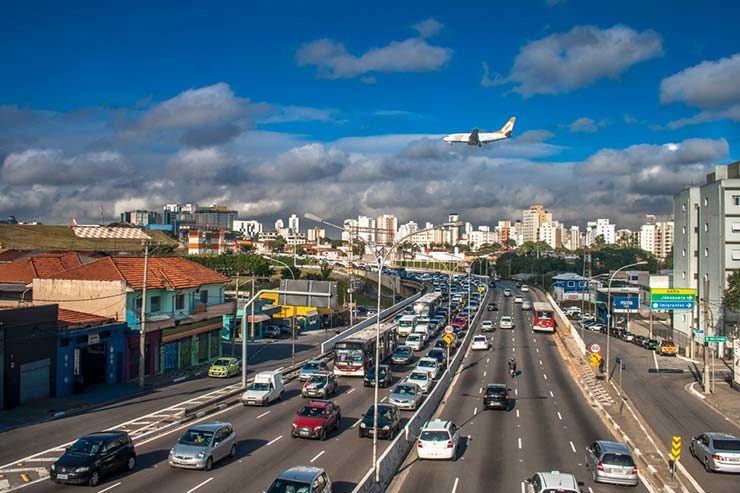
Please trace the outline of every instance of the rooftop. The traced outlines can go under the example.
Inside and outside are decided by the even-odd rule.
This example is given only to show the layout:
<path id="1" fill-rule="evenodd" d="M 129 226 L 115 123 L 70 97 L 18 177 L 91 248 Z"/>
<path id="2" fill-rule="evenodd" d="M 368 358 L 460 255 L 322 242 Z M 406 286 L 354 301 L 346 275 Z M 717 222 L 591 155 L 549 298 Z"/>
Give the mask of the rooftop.
<path id="1" fill-rule="evenodd" d="M 78 254 L 74 252 L 55 252 L 53 253 L 42 253 L 31 257 L 19 258 L 8 263 L 0 264 L 0 282 L 7 283 L 15 283 L 30 284 L 34 278 L 48 278 L 53 275 L 78 266 L 82 265 Z"/>
<path id="2" fill-rule="evenodd" d="M 104 317 L 96 315 L 67 309 L 59 308 L 58 311 L 58 326 L 66 328 L 68 327 L 86 325 L 97 325 L 114 322 L 114 319 Z"/>

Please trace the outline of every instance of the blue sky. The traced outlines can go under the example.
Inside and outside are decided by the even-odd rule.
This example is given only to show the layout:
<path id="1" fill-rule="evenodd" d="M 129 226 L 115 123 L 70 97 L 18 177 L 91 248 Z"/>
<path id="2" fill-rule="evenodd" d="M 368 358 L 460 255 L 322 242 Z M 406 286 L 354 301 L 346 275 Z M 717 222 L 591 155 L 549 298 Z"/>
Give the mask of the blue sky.
<path id="1" fill-rule="evenodd" d="M 337 219 L 349 214 L 395 212 L 404 220 L 440 220 L 452 208 L 478 223 L 513 217 L 530 201 L 542 202 L 560 218 L 573 223 L 587 220 L 584 203 L 568 197 L 577 183 L 587 189 L 588 210 L 633 227 L 647 213 L 670 214 L 670 194 L 702 177 L 711 165 L 737 160 L 740 98 L 736 76 L 740 74 L 736 37 L 740 6 L 733 2 L 595 2 L 530 0 L 518 2 L 450 6 L 449 2 L 287 2 L 274 4 L 243 2 L 109 2 L 23 2 L 4 6 L 0 52 L 0 197 L 0 214 L 62 222 L 70 216 L 95 218 L 103 196 L 110 217 L 130 207 L 159 207 L 164 201 L 229 202 L 246 216 L 265 220 L 309 209 Z M 513 114 L 518 117 L 514 141 L 481 149 L 447 149 L 436 136 L 473 128 L 496 130 Z"/>

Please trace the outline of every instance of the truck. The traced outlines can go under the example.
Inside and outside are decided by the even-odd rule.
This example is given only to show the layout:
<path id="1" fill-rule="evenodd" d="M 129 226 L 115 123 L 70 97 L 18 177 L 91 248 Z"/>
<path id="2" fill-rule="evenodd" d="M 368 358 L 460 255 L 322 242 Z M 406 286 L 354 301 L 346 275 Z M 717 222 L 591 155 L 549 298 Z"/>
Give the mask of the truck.
<path id="1" fill-rule="evenodd" d="M 255 375 L 253 383 L 248 386 L 246 391 L 242 395 L 240 399 L 244 406 L 252 405 L 265 406 L 269 405 L 272 401 L 282 400 L 284 392 L 284 385 L 281 371 L 263 371 Z"/>

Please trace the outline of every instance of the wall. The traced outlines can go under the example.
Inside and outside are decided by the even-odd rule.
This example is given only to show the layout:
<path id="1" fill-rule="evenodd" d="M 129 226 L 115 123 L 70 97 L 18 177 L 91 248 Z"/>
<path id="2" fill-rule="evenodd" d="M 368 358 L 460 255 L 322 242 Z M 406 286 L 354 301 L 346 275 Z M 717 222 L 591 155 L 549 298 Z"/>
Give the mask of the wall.
<path id="1" fill-rule="evenodd" d="M 57 304 L 62 308 L 108 317 L 122 322 L 126 320 L 126 283 L 122 281 L 96 281 L 53 279 L 33 279 L 33 298 L 35 304 L 42 304 L 53 303 Z"/>
<path id="2" fill-rule="evenodd" d="M 674 234 L 673 273 L 673 288 L 697 288 L 697 282 L 695 278 L 697 274 L 697 257 L 693 255 L 697 248 L 697 235 L 694 230 L 696 226 L 696 213 L 694 206 L 699 203 L 699 187 L 692 187 L 683 190 L 674 196 L 673 203 L 673 211 L 675 226 Z M 689 338 L 694 315 L 688 312 L 673 313 L 673 328 Z"/>

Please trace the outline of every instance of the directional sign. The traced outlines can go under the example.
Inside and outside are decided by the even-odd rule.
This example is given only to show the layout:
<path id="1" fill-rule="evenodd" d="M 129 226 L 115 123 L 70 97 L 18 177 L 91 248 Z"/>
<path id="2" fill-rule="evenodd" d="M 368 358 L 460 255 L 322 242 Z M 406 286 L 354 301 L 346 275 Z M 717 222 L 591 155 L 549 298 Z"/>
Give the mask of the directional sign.
<path id="1" fill-rule="evenodd" d="M 651 304 L 655 302 L 694 302 L 696 295 L 696 291 L 693 289 L 667 289 L 655 288 L 650 290 L 650 298 Z"/>
<path id="2" fill-rule="evenodd" d="M 599 344 L 593 343 L 589 348 L 592 353 L 599 353 L 601 348 Z"/>
<path id="3" fill-rule="evenodd" d="M 672 436 L 672 445 L 671 456 L 673 461 L 677 461 L 680 460 L 681 450 L 681 446 L 682 440 L 680 436 Z"/>
<path id="4" fill-rule="evenodd" d="M 698 335 L 703 335 L 705 331 L 703 330 L 705 329 L 695 329 L 694 332 L 695 335 L 700 336 Z"/>
<path id="5" fill-rule="evenodd" d="M 447 334 L 453 334 L 454 332 L 454 328 L 452 325 L 448 325 L 444 328 L 444 332 Z"/>
<path id="6" fill-rule="evenodd" d="M 450 346 L 454 340 L 455 338 L 452 334 L 446 333 L 443 337 L 443 339 L 447 345 L 448 346 Z"/>
<path id="7" fill-rule="evenodd" d="M 485 290 L 486 289 L 482 286 L 479 286 L 478 288 L 478 292 L 481 294 L 483 294 Z"/>
<path id="8" fill-rule="evenodd" d="M 651 308 L 654 310 L 694 310 L 694 303 L 691 301 L 686 302 L 684 301 L 659 301 L 655 302 L 651 302 Z"/>
<path id="9" fill-rule="evenodd" d="M 705 336 L 704 339 L 705 342 L 727 342 L 728 338 L 727 336 Z"/>
<path id="10" fill-rule="evenodd" d="M 599 366 L 602 360 L 602 357 L 597 353 L 591 353 L 589 357 L 589 362 L 590 366 L 595 367 Z"/>

